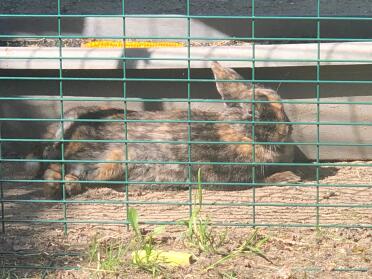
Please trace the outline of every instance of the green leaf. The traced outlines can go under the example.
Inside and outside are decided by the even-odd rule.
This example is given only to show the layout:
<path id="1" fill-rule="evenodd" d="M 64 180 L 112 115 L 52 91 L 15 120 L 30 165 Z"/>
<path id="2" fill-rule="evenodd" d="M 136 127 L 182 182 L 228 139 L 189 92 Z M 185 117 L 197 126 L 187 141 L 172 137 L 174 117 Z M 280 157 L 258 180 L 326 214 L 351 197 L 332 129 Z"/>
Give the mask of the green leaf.
<path id="1" fill-rule="evenodd" d="M 128 211 L 128 220 L 131 226 L 134 231 L 137 238 L 142 238 L 142 234 L 141 236 L 138 220 L 138 214 L 136 209 L 134 208 L 129 208 Z"/>

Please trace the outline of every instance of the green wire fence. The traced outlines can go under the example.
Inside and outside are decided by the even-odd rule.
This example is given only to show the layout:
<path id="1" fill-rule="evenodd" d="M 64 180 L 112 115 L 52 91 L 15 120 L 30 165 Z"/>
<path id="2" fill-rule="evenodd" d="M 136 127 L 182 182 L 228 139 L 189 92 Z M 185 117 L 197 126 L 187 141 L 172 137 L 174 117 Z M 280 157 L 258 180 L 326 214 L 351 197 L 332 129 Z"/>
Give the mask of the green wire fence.
<path id="1" fill-rule="evenodd" d="M 371 168 L 372 162 L 328 162 L 321 160 L 322 147 L 372 147 L 372 143 L 323 141 L 321 137 L 321 128 L 330 126 L 371 127 L 371 121 L 331 121 L 322 119 L 321 108 L 325 105 L 372 105 L 372 101 L 342 101 L 322 100 L 322 85 L 371 85 L 372 80 L 336 80 L 322 78 L 322 63 L 371 63 L 372 59 L 327 59 L 321 57 L 321 44 L 329 42 L 372 42 L 372 38 L 332 37 L 321 37 L 322 22 L 331 21 L 371 21 L 372 17 L 346 16 L 321 16 L 321 0 L 316 1 L 316 16 L 275 16 L 255 15 L 255 8 L 259 1 L 247 0 L 251 7 L 246 15 L 193 15 L 190 10 L 190 0 L 185 0 L 186 8 L 185 14 L 174 15 L 154 14 L 126 14 L 126 0 L 121 1 L 122 10 L 116 14 L 63 14 L 61 0 L 56 0 L 58 4 L 56 14 L 0 14 L 0 18 L 49 18 L 57 20 L 57 32 L 53 35 L 0 34 L 0 40 L 10 40 L 47 39 L 56 40 L 58 56 L 0 56 L 0 61 L 32 59 L 33 60 L 54 60 L 59 62 L 56 76 L 35 75 L 25 76 L 22 72 L 0 76 L 0 82 L 10 81 L 22 83 L 28 81 L 49 81 L 58 83 L 58 94 L 54 96 L 12 96 L 11 92 L 0 92 L 0 102 L 58 102 L 60 115 L 53 118 L 39 118 L 12 117 L 1 115 L 0 124 L 26 122 L 49 123 L 61 123 L 61 139 L 30 138 L 13 138 L 0 133 L 0 177 L 1 233 L 7 233 L 8 227 L 18 223 L 32 226 L 41 224 L 62 226 L 65 234 L 73 224 L 128 225 L 128 207 L 133 206 L 175 206 L 187 208 L 187 214 L 191 217 L 193 205 L 193 186 L 197 185 L 193 172 L 194 166 L 213 166 L 217 165 L 234 166 L 244 165 L 252 167 L 252 177 L 250 182 L 233 183 L 224 181 L 210 182 L 202 182 L 203 186 L 215 185 L 236 186 L 251 191 L 244 200 L 213 200 L 213 191 L 203 205 L 209 208 L 238 208 L 245 217 L 240 219 L 223 218 L 213 223 L 217 226 L 259 227 L 344 228 L 372 228 L 372 221 L 370 217 L 359 221 L 357 217 L 351 222 L 334 222 L 322 217 L 323 211 L 359 209 L 371 214 L 372 208 L 371 200 L 359 203 L 354 201 L 337 203 L 322 199 L 322 190 L 331 187 L 337 189 L 362 189 L 366 196 L 371 195 L 371 184 L 344 181 L 334 182 L 322 181 L 321 168 L 351 167 L 356 168 Z M 267 103 L 279 103 L 289 105 L 315 105 L 315 119 L 311 121 L 280 121 L 275 124 L 291 124 L 295 128 L 305 124 L 316 129 L 316 137 L 313 141 L 265 142 L 255 140 L 257 125 L 268 125 L 274 122 L 255 120 L 242 122 L 252 126 L 252 145 L 307 146 L 315 146 L 316 150 L 315 161 L 277 162 L 256 162 L 256 150 L 252 148 L 252 162 L 209 162 L 193 161 L 192 150 L 195 145 L 236 145 L 247 144 L 243 141 L 194 141 L 191 136 L 194 123 L 221 124 L 242 124 L 241 121 L 203 120 L 194 120 L 192 108 L 194 104 L 212 105 L 225 103 L 225 100 L 194 98 L 192 84 L 213 84 L 216 80 L 203 77 L 195 77 L 192 72 L 192 62 L 197 61 L 209 62 L 209 58 L 192 56 L 193 41 L 249 41 L 251 45 L 250 59 L 217 57 L 212 60 L 250 63 L 249 78 L 235 81 L 227 80 L 217 80 L 221 82 L 252 83 L 253 100 L 244 101 L 252 104 L 252 118 L 255 119 L 255 106 Z M 121 57 L 92 57 L 66 56 L 63 52 L 65 39 L 74 40 L 90 39 L 131 40 L 168 40 L 185 42 L 188 54 L 183 58 L 175 57 L 171 55 L 167 58 L 127 56 L 127 50 L 123 47 Z M 123 190 L 123 195 L 121 200 L 89 199 L 71 199 L 66 195 L 65 182 L 66 164 L 78 164 L 81 163 L 120 163 L 125 165 L 125 174 L 120 181 L 80 180 L 80 184 L 119 185 Z M 64 35 L 63 30 L 63 20 L 67 18 L 88 18 L 122 18 L 122 35 L 108 36 Z M 187 28 L 186 36 L 131 36 L 126 34 L 126 20 L 131 18 L 140 19 L 185 19 Z M 126 154 L 124 160 L 69 160 L 65 158 L 65 145 L 72 142 L 81 143 L 122 143 Z M 193 36 L 191 21 L 197 19 L 245 19 L 251 23 L 247 28 L 248 36 L 229 36 L 211 37 Z M 128 139 L 128 126 L 139 123 L 152 123 L 187 124 L 187 140 L 138 140 Z M 316 25 L 316 37 L 264 37 L 256 35 L 256 24 L 267 20 L 313 21 Z M 257 62 L 312 62 L 315 70 L 315 76 L 308 79 L 262 79 L 257 76 Z M 122 104 L 124 119 L 69 119 L 64 116 L 66 102 L 79 102 L 83 104 L 99 102 L 118 102 Z M 103 140 L 66 138 L 63 123 L 93 123 L 118 122 L 123 124 L 124 138 Z M 182 61 L 186 63 L 186 71 L 183 78 L 135 77 L 128 76 L 127 63 L 136 60 L 150 61 Z M 316 59 L 285 59 L 256 58 L 257 45 L 265 42 L 276 43 L 315 43 L 317 47 Z M 146 103 L 178 103 L 186 106 L 187 118 L 182 120 L 170 119 L 128 119 L 127 111 L 130 104 L 139 102 Z M 300 88 L 304 85 L 313 85 L 315 90 L 313 100 L 295 100 L 267 101 L 255 99 L 256 87 L 258 83 L 263 85 L 283 83 L 294 84 Z M 128 175 L 131 166 L 136 164 L 157 165 L 180 165 L 187 169 L 188 177 L 187 181 L 151 181 L 131 180 Z M 94 77 L 72 76 L 64 71 L 64 62 L 70 60 L 118 60 L 122 68 L 119 76 L 111 77 Z M 182 161 L 176 160 L 133 160 L 127 156 L 132 143 L 147 145 L 158 144 L 187 145 L 187 159 Z M 315 176 L 312 181 L 299 183 L 283 182 L 267 182 L 257 179 L 257 173 L 261 166 L 274 166 L 291 168 L 313 168 Z M 5 165 L 22 164 L 27 163 L 61 163 L 61 179 L 50 181 L 38 178 L 27 178 L 5 175 Z M 59 159 L 48 159 L 5 156 L 3 145 L 15 143 L 34 144 L 54 143 L 59 141 L 62 155 Z M 150 99 L 128 96 L 128 84 L 132 82 L 147 82 L 164 83 L 166 87 L 178 82 L 186 86 L 187 96 L 166 97 L 154 96 Z M 82 96 L 78 99 L 71 97 L 65 89 L 65 83 L 74 81 L 121 83 L 121 97 L 106 96 L 92 97 Z M 187 197 L 180 200 L 142 200 L 131 196 L 137 185 L 172 185 L 187 185 Z M 121 219 L 112 219 L 108 216 L 98 219 L 70 218 L 69 207 L 76 205 L 122 205 Z M 280 186 L 275 191 L 281 191 L 281 187 L 289 187 L 293 189 L 312 189 L 312 200 L 307 199 L 296 201 L 289 199 L 281 202 L 263 201 L 259 193 L 266 186 Z M 29 188 L 36 187 L 48 182 L 57 182 L 62 184 L 62 199 L 49 199 L 14 195 L 8 190 L 25 185 Z M 21 204 L 43 206 L 60 206 L 62 214 L 59 218 L 46 218 L 35 216 L 22 218 L 22 214 L 13 215 L 12 208 Z M 299 219 L 287 221 L 263 218 L 260 210 L 267 207 L 271 210 L 305 210 L 303 214 L 299 214 Z M 165 217 L 161 220 L 148 218 L 142 221 L 146 224 L 178 224 L 177 218 L 169 218 Z M 311 221 L 301 219 L 304 214 L 311 215 Z M 243 102 L 240 100 L 229 100 L 228 102 Z"/>

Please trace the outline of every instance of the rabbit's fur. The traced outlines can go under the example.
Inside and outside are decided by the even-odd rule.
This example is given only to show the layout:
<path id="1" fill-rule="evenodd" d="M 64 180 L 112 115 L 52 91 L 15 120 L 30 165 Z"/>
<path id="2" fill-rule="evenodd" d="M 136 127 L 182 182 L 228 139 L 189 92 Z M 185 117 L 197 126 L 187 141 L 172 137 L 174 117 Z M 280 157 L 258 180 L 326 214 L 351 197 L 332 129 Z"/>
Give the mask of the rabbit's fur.
<path id="1" fill-rule="evenodd" d="M 287 117 L 279 96 L 275 91 L 258 86 L 253 87 L 242 82 L 217 82 L 217 89 L 224 100 L 253 100 L 253 90 L 255 100 L 269 101 L 253 105 L 256 113 L 252 113 L 252 103 L 226 102 L 224 111 L 216 112 L 197 110 L 191 110 L 191 120 L 248 121 L 244 123 L 209 123 L 197 122 L 187 123 L 188 111 L 167 111 L 147 112 L 127 111 L 126 116 L 127 120 L 182 120 L 184 123 L 128 122 L 126 134 L 124 122 L 64 122 L 64 138 L 76 140 L 121 140 L 125 139 L 144 142 L 127 143 L 127 149 L 124 143 L 102 142 L 68 142 L 64 144 L 64 160 L 101 160 L 110 162 L 74 163 L 64 163 L 66 181 L 65 188 L 68 195 L 80 193 L 86 184 L 80 184 L 77 180 L 90 181 L 115 181 L 125 180 L 127 168 L 127 180 L 140 182 L 152 188 L 161 187 L 155 182 L 170 182 L 161 188 L 171 187 L 173 182 L 178 187 L 189 179 L 189 168 L 187 162 L 211 162 L 213 164 L 191 164 L 191 180 L 195 182 L 197 169 L 201 168 L 203 182 L 211 182 L 209 188 L 221 187 L 221 182 L 250 182 L 252 175 L 252 165 L 228 164 L 253 162 L 252 127 L 252 114 L 257 121 L 280 122 L 268 124 L 255 124 L 254 133 L 256 142 L 289 142 L 292 128 Z M 293 156 L 291 145 L 254 144 L 255 162 L 292 162 Z M 76 108 L 66 113 L 64 118 L 120 120 L 125 119 L 123 110 L 112 108 L 89 107 L 91 108 Z M 223 67 L 218 62 L 212 62 L 212 70 L 216 79 L 223 80 L 238 80 L 243 78 L 233 70 Z M 47 180 L 61 180 L 61 164 L 50 163 L 42 176 Z M 61 196 L 61 183 L 49 182 L 44 185 L 45 196 L 56 197 Z M 44 158 L 53 159 L 61 159 L 60 142 L 44 149 Z M 256 167 L 257 178 L 263 177 L 267 167 Z M 150 141 L 179 141 L 182 143 L 154 143 Z M 55 135 L 57 139 L 62 135 L 60 128 Z M 222 143 L 224 142 L 245 142 L 244 144 Z M 190 147 L 190 159 L 188 141 L 200 143 L 192 143 Z M 131 187 L 139 187 L 141 183 L 134 183 Z M 129 160 L 128 164 L 115 162 Z M 155 164 L 146 161 L 163 163 Z M 170 162 L 185 162 L 180 164 Z"/>

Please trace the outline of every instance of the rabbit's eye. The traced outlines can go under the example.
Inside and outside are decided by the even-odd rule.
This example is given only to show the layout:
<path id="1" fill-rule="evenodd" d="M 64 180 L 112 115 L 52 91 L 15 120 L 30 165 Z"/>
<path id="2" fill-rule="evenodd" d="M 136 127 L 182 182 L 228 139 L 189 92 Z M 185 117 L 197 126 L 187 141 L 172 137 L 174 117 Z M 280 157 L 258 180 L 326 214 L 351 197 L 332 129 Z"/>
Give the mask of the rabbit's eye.
<path id="1" fill-rule="evenodd" d="M 251 107 L 243 106 L 242 107 L 242 113 L 244 118 L 248 118 L 252 116 L 252 111 Z"/>
<path id="2" fill-rule="evenodd" d="M 251 119 L 252 117 L 252 111 L 244 111 L 243 115 L 243 119 Z"/>

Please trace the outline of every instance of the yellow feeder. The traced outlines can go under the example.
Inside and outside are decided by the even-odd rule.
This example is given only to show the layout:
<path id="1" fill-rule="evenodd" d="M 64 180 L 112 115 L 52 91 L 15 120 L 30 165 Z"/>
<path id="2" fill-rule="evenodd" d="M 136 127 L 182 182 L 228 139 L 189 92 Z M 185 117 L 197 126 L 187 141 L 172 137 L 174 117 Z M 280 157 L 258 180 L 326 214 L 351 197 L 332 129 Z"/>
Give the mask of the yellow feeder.
<path id="1" fill-rule="evenodd" d="M 82 47 L 87 48 L 160 48 L 179 47 L 183 47 L 186 45 L 185 44 L 181 42 L 161 41 L 163 42 L 149 41 L 116 41 L 104 40 L 100 40 L 98 41 L 92 41 L 85 43 L 82 44 Z"/>

